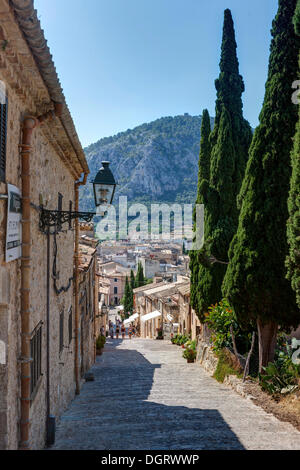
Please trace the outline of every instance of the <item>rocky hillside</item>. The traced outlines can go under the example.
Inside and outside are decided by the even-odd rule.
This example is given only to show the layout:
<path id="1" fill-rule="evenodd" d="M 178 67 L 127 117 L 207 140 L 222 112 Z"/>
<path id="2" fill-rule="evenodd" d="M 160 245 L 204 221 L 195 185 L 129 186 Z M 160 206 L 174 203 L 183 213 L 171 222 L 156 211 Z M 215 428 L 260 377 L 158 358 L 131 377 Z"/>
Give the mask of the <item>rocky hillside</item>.
<path id="1" fill-rule="evenodd" d="M 118 134 L 112 137 L 104 138 L 86 148 L 85 152 L 90 169 L 89 181 L 92 181 L 101 166 L 101 161 L 106 160 L 111 162 L 111 168 L 118 183 L 115 202 L 118 202 L 118 196 L 126 194 L 129 203 L 136 202 L 178 202 L 182 203 L 195 202 L 196 193 L 201 120 L 201 116 L 191 116 L 187 114 L 173 117 L 164 117 L 152 122 Z M 81 189 L 80 210 L 93 210 L 94 206 L 92 185 L 89 184 Z"/>

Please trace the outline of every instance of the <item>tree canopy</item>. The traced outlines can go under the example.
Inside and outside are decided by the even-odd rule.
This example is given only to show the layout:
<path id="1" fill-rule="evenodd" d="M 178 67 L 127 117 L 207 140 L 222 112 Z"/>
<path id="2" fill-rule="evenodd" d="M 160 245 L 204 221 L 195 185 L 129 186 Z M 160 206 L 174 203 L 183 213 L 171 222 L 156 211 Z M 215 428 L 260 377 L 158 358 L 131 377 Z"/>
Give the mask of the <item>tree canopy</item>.
<path id="1" fill-rule="evenodd" d="M 221 287 L 226 268 L 227 252 L 231 241 L 237 227 L 238 213 L 236 198 L 241 185 L 248 156 L 248 151 L 252 136 L 250 125 L 243 116 L 242 94 L 244 90 L 244 83 L 239 71 L 234 26 L 231 13 L 227 8 L 224 13 L 224 20 L 220 67 L 220 74 L 215 83 L 217 92 L 215 126 L 208 139 L 207 113 L 204 114 L 206 126 L 202 137 L 199 164 L 199 175 L 197 203 L 205 203 L 205 244 L 203 249 L 191 255 L 191 303 L 201 320 L 210 305 L 215 303 L 222 299 Z M 210 263 L 211 257 L 222 262 Z"/>
<path id="2" fill-rule="evenodd" d="M 273 22 L 268 75 L 263 106 L 259 118 L 260 124 L 255 131 L 249 154 L 249 159 L 239 198 L 240 212 L 238 230 L 231 244 L 229 254 L 229 264 L 225 278 L 223 292 L 233 305 L 239 320 L 245 324 L 254 319 L 266 324 L 273 322 L 286 326 L 299 325 L 299 312 L 296 306 L 294 293 L 286 277 L 285 260 L 287 253 L 286 225 L 288 217 L 287 202 L 290 184 L 291 172 L 290 156 L 297 117 L 297 107 L 291 102 L 291 85 L 298 73 L 299 38 L 295 34 L 292 20 L 296 5 L 296 0 L 279 0 L 278 14 Z"/>
<path id="3" fill-rule="evenodd" d="M 291 280 L 292 287 L 296 293 L 298 305 L 300 309 L 300 105 L 300 92 L 298 95 L 299 105 L 298 103 L 299 115 L 296 136 L 295 135 L 293 151 L 291 155 L 292 169 L 289 198 L 288 202 L 289 216 L 287 230 L 289 249 L 289 254 L 287 259 L 288 279 Z M 296 34 L 300 35 L 300 0 L 298 0 L 296 10 L 294 17 L 294 23 Z M 300 79 L 300 53 L 299 56 L 299 62 L 298 79 Z"/>

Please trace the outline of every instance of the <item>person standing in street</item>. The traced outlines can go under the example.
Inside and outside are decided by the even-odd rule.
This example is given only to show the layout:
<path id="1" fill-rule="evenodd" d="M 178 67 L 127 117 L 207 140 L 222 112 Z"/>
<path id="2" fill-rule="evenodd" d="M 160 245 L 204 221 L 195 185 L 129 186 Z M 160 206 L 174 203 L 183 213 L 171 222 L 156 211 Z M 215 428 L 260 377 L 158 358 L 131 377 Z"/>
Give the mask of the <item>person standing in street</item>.
<path id="1" fill-rule="evenodd" d="M 118 339 L 120 330 L 119 325 L 119 323 L 117 323 L 116 328 L 116 339 Z"/>
<path id="2" fill-rule="evenodd" d="M 113 324 L 111 324 L 110 329 L 110 335 L 111 339 L 114 339 L 114 329 Z"/>
<path id="3" fill-rule="evenodd" d="M 132 329 L 132 325 L 130 324 L 128 331 L 129 338 L 131 341 L 132 333 L 133 333 Z"/>
<path id="4" fill-rule="evenodd" d="M 123 325 L 122 323 L 121 328 L 122 339 L 125 339 L 125 335 L 126 331 L 124 323 Z"/>

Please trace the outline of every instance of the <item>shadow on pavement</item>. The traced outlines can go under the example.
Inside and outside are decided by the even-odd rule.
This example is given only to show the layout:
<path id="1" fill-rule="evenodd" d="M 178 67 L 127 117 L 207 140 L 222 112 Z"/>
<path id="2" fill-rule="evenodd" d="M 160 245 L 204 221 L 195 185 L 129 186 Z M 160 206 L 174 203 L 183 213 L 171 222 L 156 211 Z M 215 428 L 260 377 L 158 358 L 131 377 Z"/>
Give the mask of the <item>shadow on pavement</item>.
<path id="1" fill-rule="evenodd" d="M 85 384 L 80 395 L 62 418 L 58 431 L 56 448 L 63 449 L 133 450 L 173 450 L 184 449 L 203 450 L 232 449 L 243 450 L 243 446 L 217 410 L 211 409 L 190 408 L 183 406 L 170 406 L 166 404 L 147 401 L 152 388 L 155 370 L 161 368 L 160 364 L 152 364 L 142 354 L 135 350 L 117 348 L 123 341 L 109 339 L 105 347 L 105 352 L 92 369 L 96 381 Z M 189 384 L 181 380 L 178 373 L 178 380 L 174 387 L 174 371 L 172 372 L 172 382 L 166 377 L 161 389 L 155 391 L 155 397 L 151 396 L 149 400 L 166 401 L 172 399 L 179 391 L 181 398 L 186 392 L 186 401 L 189 402 Z"/>

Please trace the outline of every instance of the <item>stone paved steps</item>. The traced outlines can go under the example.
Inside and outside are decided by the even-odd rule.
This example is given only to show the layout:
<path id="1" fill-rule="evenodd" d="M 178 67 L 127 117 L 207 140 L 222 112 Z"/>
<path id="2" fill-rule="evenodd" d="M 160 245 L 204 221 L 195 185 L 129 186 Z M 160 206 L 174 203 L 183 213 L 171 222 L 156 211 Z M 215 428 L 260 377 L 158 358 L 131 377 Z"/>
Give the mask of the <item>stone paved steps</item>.
<path id="1" fill-rule="evenodd" d="M 225 386 L 218 383 L 206 374 L 198 364 L 187 364 L 182 357 L 182 350 L 168 342 L 136 339 L 122 341 L 109 340 L 104 352 L 92 370 L 95 376 L 95 381 L 84 384 L 81 393 L 63 416 L 57 428 L 56 443 L 54 449 L 142 450 L 213 449 L 300 449 L 300 433 L 287 423 L 283 423 L 254 405 L 250 400 L 244 399 Z"/>

